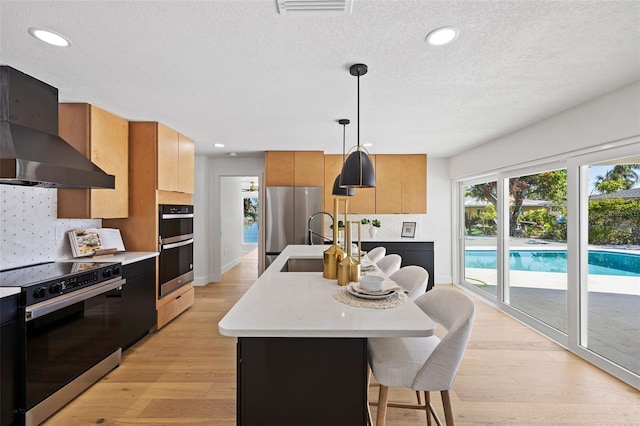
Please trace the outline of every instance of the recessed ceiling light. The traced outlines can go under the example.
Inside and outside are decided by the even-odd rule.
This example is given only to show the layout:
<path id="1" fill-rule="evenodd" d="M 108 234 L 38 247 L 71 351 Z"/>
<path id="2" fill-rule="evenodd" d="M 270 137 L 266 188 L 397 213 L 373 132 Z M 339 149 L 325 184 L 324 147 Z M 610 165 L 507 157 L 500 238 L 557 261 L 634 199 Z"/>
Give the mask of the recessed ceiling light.
<path id="1" fill-rule="evenodd" d="M 223 148 L 225 145 L 221 143 L 216 143 L 215 142 L 214 147 L 220 148 Z"/>
<path id="2" fill-rule="evenodd" d="M 72 44 L 69 39 L 61 35 L 51 31 L 33 27 L 28 29 L 29 33 L 36 38 L 48 44 L 60 47 L 68 47 Z"/>
<path id="3" fill-rule="evenodd" d="M 442 27 L 432 31 L 427 35 L 426 40 L 428 43 L 435 46 L 439 46 L 447 44 L 453 41 L 458 35 L 458 30 L 453 27 Z"/>
<path id="4" fill-rule="evenodd" d="M 235 152 L 229 152 L 228 155 L 233 157 L 237 156 L 237 153 Z"/>

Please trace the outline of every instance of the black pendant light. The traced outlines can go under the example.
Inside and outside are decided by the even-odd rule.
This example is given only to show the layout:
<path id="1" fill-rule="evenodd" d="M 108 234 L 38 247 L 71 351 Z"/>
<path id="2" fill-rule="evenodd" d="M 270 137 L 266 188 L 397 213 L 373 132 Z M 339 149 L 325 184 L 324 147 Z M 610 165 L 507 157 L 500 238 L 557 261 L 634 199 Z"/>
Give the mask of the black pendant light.
<path id="1" fill-rule="evenodd" d="M 336 176 L 333 186 L 332 195 L 337 196 L 353 196 L 355 192 L 354 188 L 350 187 L 341 187 L 339 182 L 340 178 L 340 174 Z M 342 164 L 344 164 L 345 158 L 345 139 L 346 125 L 350 123 L 350 119 L 341 119 L 337 122 L 343 126 L 343 135 L 342 158 Z"/>
<path id="2" fill-rule="evenodd" d="M 340 177 L 340 186 L 344 187 L 359 188 L 368 188 L 376 186 L 375 177 L 375 173 L 372 162 L 366 152 L 361 149 L 360 142 L 360 133 L 359 129 L 360 117 L 360 92 L 359 77 L 367 73 L 368 69 L 365 64 L 355 64 L 350 67 L 350 74 L 358 77 L 358 97 L 357 110 L 358 119 L 357 142 L 356 150 L 350 154 L 344 163 Z"/>

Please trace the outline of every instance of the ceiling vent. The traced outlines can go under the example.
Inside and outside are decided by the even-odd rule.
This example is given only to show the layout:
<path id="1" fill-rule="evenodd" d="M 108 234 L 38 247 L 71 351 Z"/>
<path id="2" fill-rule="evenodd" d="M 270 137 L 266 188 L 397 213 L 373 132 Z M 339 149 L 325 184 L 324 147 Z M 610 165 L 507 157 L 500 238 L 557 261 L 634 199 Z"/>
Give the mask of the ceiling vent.
<path id="1" fill-rule="evenodd" d="M 350 15 L 352 8 L 352 0 L 276 0 L 278 7 L 279 13 L 283 15 L 291 14 L 292 15 Z"/>

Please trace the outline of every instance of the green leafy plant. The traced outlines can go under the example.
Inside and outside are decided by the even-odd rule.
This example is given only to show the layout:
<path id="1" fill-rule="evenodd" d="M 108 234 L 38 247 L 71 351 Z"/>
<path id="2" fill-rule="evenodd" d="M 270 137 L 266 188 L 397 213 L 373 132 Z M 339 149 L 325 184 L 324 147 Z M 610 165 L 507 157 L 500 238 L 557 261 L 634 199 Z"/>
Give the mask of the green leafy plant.
<path id="1" fill-rule="evenodd" d="M 362 218 L 361 220 L 361 224 L 365 225 L 370 223 L 369 219 L 365 218 Z"/>
<path id="2" fill-rule="evenodd" d="M 378 219 L 374 219 L 371 221 L 371 225 L 377 228 L 381 227 L 381 223 Z"/>
<path id="3" fill-rule="evenodd" d="M 338 229 L 343 229 L 344 227 L 344 222 L 341 220 L 339 220 L 338 223 Z M 330 225 L 330 228 L 333 229 L 333 225 Z"/>

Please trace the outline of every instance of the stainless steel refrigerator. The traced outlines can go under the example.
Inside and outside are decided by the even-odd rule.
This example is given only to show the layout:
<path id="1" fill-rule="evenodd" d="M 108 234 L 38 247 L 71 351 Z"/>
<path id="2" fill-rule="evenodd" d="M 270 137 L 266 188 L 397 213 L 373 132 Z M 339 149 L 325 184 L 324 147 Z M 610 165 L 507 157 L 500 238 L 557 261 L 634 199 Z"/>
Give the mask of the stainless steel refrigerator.
<path id="1" fill-rule="evenodd" d="M 321 187 L 293 187 L 274 186 L 266 188 L 265 219 L 265 267 L 266 269 L 288 244 L 309 244 L 309 239 L 308 225 L 310 216 L 314 213 L 322 210 L 323 196 L 323 191 Z M 311 225 L 313 244 L 322 244 L 322 221 L 314 220 Z"/>

